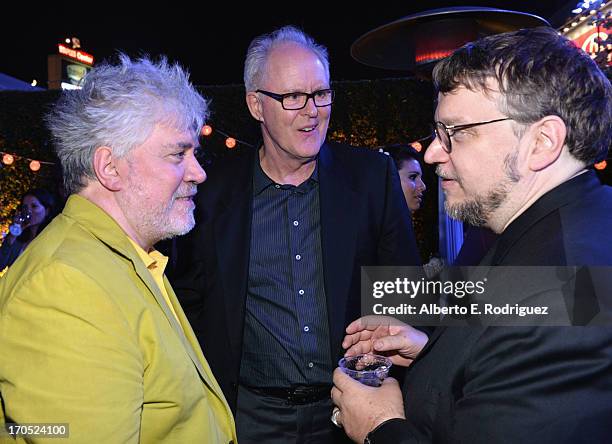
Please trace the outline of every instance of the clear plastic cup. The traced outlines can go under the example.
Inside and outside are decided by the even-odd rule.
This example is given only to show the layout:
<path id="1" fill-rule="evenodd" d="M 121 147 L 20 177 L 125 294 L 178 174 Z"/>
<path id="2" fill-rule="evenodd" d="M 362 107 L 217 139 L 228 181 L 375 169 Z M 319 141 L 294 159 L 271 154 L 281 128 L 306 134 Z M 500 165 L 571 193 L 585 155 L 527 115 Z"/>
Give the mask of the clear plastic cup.
<path id="1" fill-rule="evenodd" d="M 342 371 L 356 380 L 366 385 L 376 387 L 381 385 L 383 380 L 388 376 L 389 370 L 392 365 L 392 361 L 387 357 L 379 355 L 367 354 L 354 355 L 356 356 L 345 357 L 339 360 L 338 364 Z"/>

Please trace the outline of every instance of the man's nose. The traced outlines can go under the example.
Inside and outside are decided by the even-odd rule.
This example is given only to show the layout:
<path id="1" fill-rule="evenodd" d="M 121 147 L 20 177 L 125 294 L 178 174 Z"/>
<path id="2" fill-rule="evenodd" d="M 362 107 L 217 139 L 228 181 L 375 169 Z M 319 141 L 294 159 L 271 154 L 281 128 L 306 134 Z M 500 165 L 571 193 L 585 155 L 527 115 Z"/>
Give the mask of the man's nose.
<path id="1" fill-rule="evenodd" d="M 191 156 L 189 160 L 190 162 L 186 172 L 185 181 L 188 182 L 195 182 L 196 184 L 200 184 L 206 180 L 207 176 L 205 171 L 198 161 L 195 156 Z"/>
<path id="2" fill-rule="evenodd" d="M 426 150 L 424 157 L 425 162 L 428 164 L 444 163 L 444 162 L 448 161 L 448 154 L 443 148 L 439 138 L 436 135 Z"/>
<path id="3" fill-rule="evenodd" d="M 318 106 L 317 108 L 314 102 L 314 97 L 308 97 L 307 100 L 305 107 L 303 109 L 304 113 L 311 117 L 316 117 L 318 113 Z"/>

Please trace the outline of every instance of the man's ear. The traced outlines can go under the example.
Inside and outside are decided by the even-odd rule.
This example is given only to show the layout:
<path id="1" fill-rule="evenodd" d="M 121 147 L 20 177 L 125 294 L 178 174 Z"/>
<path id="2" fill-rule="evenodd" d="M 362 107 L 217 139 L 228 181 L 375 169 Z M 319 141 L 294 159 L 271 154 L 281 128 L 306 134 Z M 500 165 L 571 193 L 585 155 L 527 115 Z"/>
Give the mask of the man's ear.
<path id="1" fill-rule="evenodd" d="M 556 161 L 560 156 L 565 145 L 567 130 L 565 123 L 560 117 L 552 115 L 543 118 L 532 125 L 530 129 L 532 141 L 532 145 L 529 158 L 529 168 L 533 171 L 539 171 L 545 169 Z"/>
<path id="2" fill-rule="evenodd" d="M 264 123 L 263 112 L 260 99 L 257 93 L 253 92 L 247 92 L 246 97 L 246 102 L 249 110 L 254 119 L 260 122 Z"/>
<path id="3" fill-rule="evenodd" d="M 93 168 L 98 181 L 106 188 L 111 191 L 120 191 L 122 188 L 122 178 L 117 167 L 117 158 L 114 156 L 111 148 L 106 146 L 101 146 L 95 150 L 93 158 Z"/>

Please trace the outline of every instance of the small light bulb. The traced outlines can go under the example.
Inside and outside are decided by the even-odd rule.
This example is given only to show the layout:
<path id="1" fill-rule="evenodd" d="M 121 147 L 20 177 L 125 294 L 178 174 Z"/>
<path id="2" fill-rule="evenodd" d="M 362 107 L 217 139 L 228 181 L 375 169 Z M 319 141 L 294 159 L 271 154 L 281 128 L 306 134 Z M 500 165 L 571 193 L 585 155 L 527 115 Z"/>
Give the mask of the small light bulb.
<path id="1" fill-rule="evenodd" d="M 2 162 L 6 165 L 10 165 L 13 164 L 14 160 L 15 160 L 13 156 L 11 154 L 5 153 L 2 158 Z"/>
<path id="2" fill-rule="evenodd" d="M 604 160 L 600 162 L 595 164 L 594 166 L 597 170 L 601 170 L 605 169 L 607 165 L 607 161 L 605 160 Z"/>
<path id="3" fill-rule="evenodd" d="M 41 166 L 40 162 L 37 160 L 32 160 L 29 165 L 29 168 L 34 172 L 36 172 L 40 170 Z"/>

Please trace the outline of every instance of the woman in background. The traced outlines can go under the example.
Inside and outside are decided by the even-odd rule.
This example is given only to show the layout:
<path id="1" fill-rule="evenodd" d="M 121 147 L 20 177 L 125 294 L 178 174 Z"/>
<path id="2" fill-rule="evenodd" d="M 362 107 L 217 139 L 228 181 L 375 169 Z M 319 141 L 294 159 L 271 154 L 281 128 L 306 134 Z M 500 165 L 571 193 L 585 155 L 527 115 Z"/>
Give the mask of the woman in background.
<path id="1" fill-rule="evenodd" d="M 426 186 L 422 178 L 423 174 L 419 160 L 419 154 L 412 146 L 403 144 L 385 146 L 384 151 L 388 152 L 392 158 L 398 171 L 404 196 L 409 209 L 412 213 L 421 207 L 423 200 L 423 194 L 426 189 Z"/>
<path id="2" fill-rule="evenodd" d="M 29 244 L 42 230 L 56 214 L 56 200 L 52 193 L 42 188 L 30 189 L 23 195 L 19 209 L 14 219 L 9 232 L 0 247 L 0 272 L 11 265 L 25 249 Z M 19 217 L 23 220 L 17 220 Z"/>
<path id="3" fill-rule="evenodd" d="M 419 152 L 410 145 L 406 144 L 398 144 L 385 147 L 383 151 L 389 154 L 393 160 L 398 172 L 403 193 L 408 207 L 411 213 L 421 208 L 423 201 L 426 188 L 423 178 Z M 432 255 L 427 263 L 423 265 L 425 273 L 430 278 L 436 275 L 443 267 L 443 261 L 438 257 Z"/>

